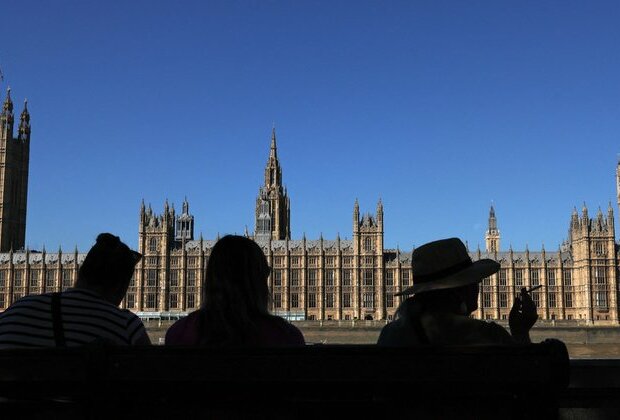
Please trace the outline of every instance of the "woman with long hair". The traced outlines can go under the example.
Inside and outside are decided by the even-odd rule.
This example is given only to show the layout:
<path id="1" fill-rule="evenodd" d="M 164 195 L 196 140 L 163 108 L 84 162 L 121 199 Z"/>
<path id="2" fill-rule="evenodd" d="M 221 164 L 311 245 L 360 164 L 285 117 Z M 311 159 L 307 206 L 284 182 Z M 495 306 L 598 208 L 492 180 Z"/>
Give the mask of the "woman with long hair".
<path id="1" fill-rule="evenodd" d="M 266 258 L 260 247 L 253 241 L 245 237 L 229 235 L 220 239 L 212 249 L 207 266 L 206 278 L 203 286 L 202 307 L 185 318 L 178 321 L 166 333 L 166 345 L 252 346 L 287 346 L 304 345 L 303 335 L 296 327 L 279 317 L 271 315 L 268 310 L 270 297 L 267 281 L 270 271 Z"/>

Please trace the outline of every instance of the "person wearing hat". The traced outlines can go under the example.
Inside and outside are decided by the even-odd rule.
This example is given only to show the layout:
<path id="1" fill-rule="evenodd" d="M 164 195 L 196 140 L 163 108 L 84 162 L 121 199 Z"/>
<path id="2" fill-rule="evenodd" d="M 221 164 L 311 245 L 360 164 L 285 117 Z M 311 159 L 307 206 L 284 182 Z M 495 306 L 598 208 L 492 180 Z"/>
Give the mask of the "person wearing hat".
<path id="1" fill-rule="evenodd" d="M 61 347 L 82 345 L 95 342 L 122 345 L 149 345 L 150 341 L 139 317 L 127 310 L 118 307 L 124 297 L 134 272 L 135 266 L 142 256 L 137 252 L 133 251 L 116 236 L 108 233 L 103 233 L 97 236 L 95 245 L 89 251 L 80 267 L 77 280 L 74 287 L 62 292 L 49 293 L 38 295 L 28 295 L 16 301 L 0 315 L 0 348 L 33 347 Z"/>
<path id="2" fill-rule="evenodd" d="M 410 297 L 402 302 L 396 313 L 396 320 L 386 325 L 382 330 L 377 344 L 387 346 L 444 345 L 468 345 L 530 343 L 529 331 L 538 318 L 535 305 L 525 288 L 521 289 L 520 297 L 516 297 L 509 316 L 510 334 L 498 324 L 474 319 L 469 316 L 478 308 L 479 282 L 500 270 L 500 264 L 490 259 L 472 261 L 462 241 L 458 237 L 431 242 L 416 248 L 412 254 L 412 269 L 413 285 L 397 294 Z"/>

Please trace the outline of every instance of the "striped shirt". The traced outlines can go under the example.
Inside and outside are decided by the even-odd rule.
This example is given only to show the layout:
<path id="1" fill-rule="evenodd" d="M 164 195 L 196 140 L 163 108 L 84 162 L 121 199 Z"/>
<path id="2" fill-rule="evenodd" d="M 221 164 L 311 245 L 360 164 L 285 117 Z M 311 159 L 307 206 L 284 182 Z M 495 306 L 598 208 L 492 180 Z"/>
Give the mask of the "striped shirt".
<path id="1" fill-rule="evenodd" d="M 126 345 L 145 344 L 149 342 L 144 326 L 139 318 L 128 310 L 121 309 L 108 302 L 96 293 L 88 290 L 73 288 L 61 293 L 61 319 L 67 346 L 79 346 L 100 339 L 119 345 Z M 15 302 L 0 315 L 0 349 L 22 347 L 55 347 L 51 305 L 52 293 L 38 295 L 28 295 Z"/>

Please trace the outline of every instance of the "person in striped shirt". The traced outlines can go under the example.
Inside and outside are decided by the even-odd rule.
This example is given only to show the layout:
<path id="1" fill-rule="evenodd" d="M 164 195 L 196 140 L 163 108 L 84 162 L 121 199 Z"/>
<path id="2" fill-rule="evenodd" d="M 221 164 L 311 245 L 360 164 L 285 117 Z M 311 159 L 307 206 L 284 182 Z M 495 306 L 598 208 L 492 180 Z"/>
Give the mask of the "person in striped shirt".
<path id="1" fill-rule="evenodd" d="M 118 308 L 126 292 L 136 264 L 142 256 L 125 245 L 118 237 L 108 233 L 103 233 L 97 236 L 96 243 L 90 250 L 80 268 L 75 286 L 60 293 L 49 293 L 38 295 L 28 295 L 16 301 L 0 315 L 0 349 L 6 348 L 79 346 L 96 341 L 120 345 L 149 345 L 150 341 L 141 320 L 134 314 L 127 310 Z"/>

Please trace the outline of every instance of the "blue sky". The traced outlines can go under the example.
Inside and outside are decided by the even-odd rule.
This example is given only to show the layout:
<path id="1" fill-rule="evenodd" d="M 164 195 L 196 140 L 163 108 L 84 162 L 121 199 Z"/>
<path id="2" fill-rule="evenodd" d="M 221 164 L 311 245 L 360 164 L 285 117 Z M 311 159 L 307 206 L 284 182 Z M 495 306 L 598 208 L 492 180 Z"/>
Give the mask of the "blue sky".
<path id="1" fill-rule="evenodd" d="M 208 238 L 254 227 L 254 203 L 267 158 L 272 123 L 276 124 L 284 181 L 291 195 L 292 237 L 351 237 L 353 202 L 359 197 L 361 211 L 374 211 L 380 196 L 385 206 L 385 246 L 406 249 L 437 238 L 455 236 L 483 245 L 489 205 L 495 203 L 503 246 L 555 249 L 566 236 L 571 209 L 587 202 L 591 215 L 611 201 L 617 214 L 614 172 L 620 145 L 620 1 L 545 1 L 502 2 L 492 1 L 167 1 L 17 1 L 0 3 L 0 64 L 18 109 L 27 96 L 32 117 L 32 131 L 27 239 L 30 248 L 89 248 L 98 232 L 113 231 L 133 247 L 137 244 L 138 212 L 142 197 L 160 212 L 166 198 L 180 206 L 185 195 L 196 218 L 196 230 Z"/>

